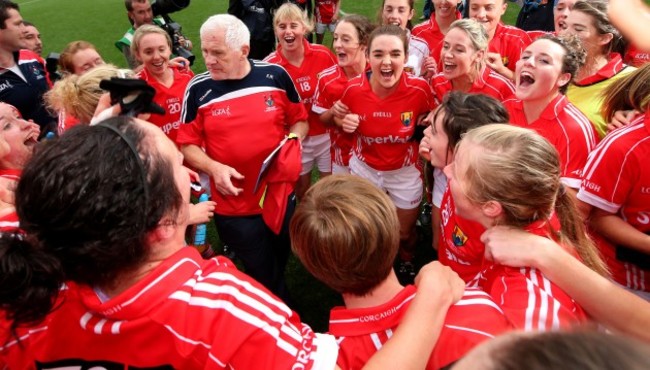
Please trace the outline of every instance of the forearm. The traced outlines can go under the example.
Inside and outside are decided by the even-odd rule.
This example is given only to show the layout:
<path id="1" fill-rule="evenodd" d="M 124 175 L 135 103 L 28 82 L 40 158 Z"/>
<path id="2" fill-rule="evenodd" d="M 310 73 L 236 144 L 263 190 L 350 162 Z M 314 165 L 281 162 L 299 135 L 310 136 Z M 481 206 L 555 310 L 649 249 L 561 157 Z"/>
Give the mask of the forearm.
<path id="1" fill-rule="evenodd" d="M 616 285 L 606 278 L 593 271 L 556 245 L 550 248 L 543 248 L 537 256 L 534 263 L 547 277 L 561 288 L 570 296 L 596 321 L 610 328 L 646 341 L 650 343 L 650 303 Z"/>
<path id="2" fill-rule="evenodd" d="M 590 221 L 591 227 L 602 236 L 606 238 L 612 243 L 634 249 L 645 253 L 650 254 L 650 236 L 638 230 L 618 216 L 617 215 L 609 214 L 596 210 L 596 214 L 591 217 Z"/>
<path id="3" fill-rule="evenodd" d="M 184 156 L 185 161 L 191 166 L 196 169 L 207 174 L 211 174 L 214 166 L 221 164 L 216 161 L 212 159 L 197 145 L 190 144 L 188 145 L 182 145 L 181 150 Z"/>
<path id="4" fill-rule="evenodd" d="M 301 141 L 306 137 L 309 130 L 309 126 L 307 122 L 308 121 L 299 121 L 294 124 L 294 125 L 290 126 L 289 131 L 294 134 L 296 134 Z"/>
<path id="5" fill-rule="evenodd" d="M 319 115 L 319 117 L 320 121 L 327 125 L 336 125 L 334 121 L 335 116 L 331 109 L 328 109 L 328 110 Z"/>

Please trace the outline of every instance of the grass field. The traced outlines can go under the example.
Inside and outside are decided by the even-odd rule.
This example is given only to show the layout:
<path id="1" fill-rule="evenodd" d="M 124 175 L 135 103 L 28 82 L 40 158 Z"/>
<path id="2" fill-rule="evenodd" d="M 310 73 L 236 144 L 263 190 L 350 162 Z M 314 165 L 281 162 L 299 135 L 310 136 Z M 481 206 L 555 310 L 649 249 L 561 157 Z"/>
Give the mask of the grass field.
<path id="1" fill-rule="evenodd" d="M 122 36 L 129 26 L 122 0 L 94 0 L 90 1 L 70 0 L 19 0 L 23 17 L 36 24 L 42 34 L 44 45 L 44 54 L 53 51 L 59 52 L 67 43 L 74 40 L 86 40 L 95 44 L 105 60 L 120 66 L 126 66 L 123 57 L 112 44 Z M 299 312 L 302 318 L 318 331 L 326 330 L 329 309 L 334 305 L 341 304 L 340 296 L 325 287 L 308 274 L 296 260 L 292 258 L 287 269 L 287 278 L 290 290 L 295 301 L 295 309 Z M 171 14 L 172 18 L 183 26 L 183 33 L 195 43 L 197 58 L 193 70 L 200 73 L 205 70 L 199 50 L 198 28 L 209 15 L 226 12 L 228 0 L 192 0 L 190 6 L 182 11 Z M 381 0 L 343 0 L 342 9 L 347 13 L 363 14 L 374 19 Z M 430 243 L 423 241 L 420 247 L 420 260 L 430 259 Z M 505 21 L 513 24 L 518 10 L 516 5 L 511 3 Z M 217 246 L 216 250 L 222 250 L 212 226 L 209 237 L 213 245 Z M 416 14 L 414 19 L 419 19 L 423 0 L 417 0 L 416 5 Z M 327 46 L 331 39 L 328 34 L 325 42 Z"/>

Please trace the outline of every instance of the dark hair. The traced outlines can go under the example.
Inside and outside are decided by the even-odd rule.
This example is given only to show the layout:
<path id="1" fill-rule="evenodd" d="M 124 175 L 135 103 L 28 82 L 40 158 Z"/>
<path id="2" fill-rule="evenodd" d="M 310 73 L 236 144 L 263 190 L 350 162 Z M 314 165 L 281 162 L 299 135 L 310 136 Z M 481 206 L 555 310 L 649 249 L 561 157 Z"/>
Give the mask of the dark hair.
<path id="1" fill-rule="evenodd" d="M 361 15 L 351 14 L 345 16 L 338 21 L 340 22 L 345 22 L 349 23 L 354 26 L 357 33 L 358 41 L 360 45 L 368 45 L 369 36 L 375 28 L 375 24 L 374 26 L 367 17 Z"/>
<path id="2" fill-rule="evenodd" d="M 14 9 L 19 12 L 19 8 L 18 4 L 8 0 L 0 0 L 0 29 L 5 29 L 6 27 L 5 21 L 9 18 L 9 14 L 8 10 L 10 9 Z"/>
<path id="3" fill-rule="evenodd" d="M 461 139 L 463 134 L 472 129 L 481 126 L 492 123 L 509 123 L 509 115 L 507 110 L 500 101 L 487 95 L 481 94 L 470 94 L 457 91 L 450 91 L 444 98 L 438 109 L 434 114 L 433 120 L 435 121 L 440 113 L 445 113 L 442 124 L 443 129 L 448 139 L 448 148 L 453 150 Z M 432 132 L 436 132 L 435 123 L 431 127 Z"/>
<path id="4" fill-rule="evenodd" d="M 562 60 L 562 73 L 569 73 L 571 76 L 571 80 L 566 84 L 560 87 L 559 90 L 562 94 L 565 94 L 569 85 L 574 79 L 579 69 L 583 67 L 586 61 L 587 53 L 583 46 L 582 42 L 578 36 L 569 34 L 570 35 L 556 36 L 551 34 L 547 34 L 540 37 L 536 40 L 534 42 L 538 40 L 548 40 L 561 46 L 564 50 L 564 56 Z"/>
<path id="5" fill-rule="evenodd" d="M 383 10 L 386 0 L 382 0 L 381 6 L 379 8 L 377 17 L 379 25 L 383 25 Z M 415 0 L 405 0 L 407 1 L 411 12 L 414 8 L 415 2 Z M 411 20 L 408 20 L 406 26 L 407 29 L 410 30 L 412 29 L 413 25 Z M 431 0 L 427 0 L 425 1 L 429 1 Z"/>
<path id="6" fill-rule="evenodd" d="M 608 0 L 579 0 L 573 6 L 572 11 L 579 11 L 591 17 L 593 21 L 593 25 L 601 36 L 608 33 L 612 34 L 612 39 L 608 44 L 603 46 L 603 53 L 606 55 L 611 52 L 615 52 L 623 55 L 627 47 L 627 43 L 617 28 L 610 22 L 608 12 Z"/>
<path id="7" fill-rule="evenodd" d="M 637 370 L 647 369 L 650 362 L 650 351 L 646 344 L 625 337 L 592 331 L 579 331 L 575 332 L 553 332 L 533 334 L 525 333 L 501 339 L 501 344 L 490 352 L 490 369 L 511 370 L 526 368 L 528 370 L 543 370 L 547 369 L 562 370 Z"/>
<path id="8" fill-rule="evenodd" d="M 37 27 L 33 24 L 34 23 L 24 20 L 23 21 L 24 26 L 28 27 L 29 26 Z"/>
<path id="9" fill-rule="evenodd" d="M 16 191 L 16 209 L 23 229 L 29 236 L 20 248 L 11 243 L 2 246 L 2 290 L 24 284 L 17 299 L 0 302 L 10 318 L 14 319 L 13 326 L 40 321 L 51 309 L 60 285 L 67 281 L 109 289 L 119 276 L 138 267 L 148 254 L 146 238 L 149 232 L 157 227 L 164 215 L 176 216 L 182 204 L 182 197 L 176 186 L 171 164 L 159 155 L 151 138 L 146 136 L 144 128 L 134 122 L 132 118 L 114 117 L 97 126 L 78 125 L 70 130 L 59 139 L 42 144 L 24 170 Z M 9 266 L 6 261 L 14 261 Z"/>
<path id="10" fill-rule="evenodd" d="M 149 2 L 149 0 L 124 0 L 125 7 L 128 12 L 133 11 L 133 3 L 142 3 Z"/>
<path id="11" fill-rule="evenodd" d="M 376 37 L 384 35 L 395 36 L 399 38 L 402 42 L 404 47 L 404 52 L 407 57 L 408 55 L 408 48 L 409 44 L 408 39 L 406 32 L 399 27 L 394 25 L 383 25 L 374 29 L 370 35 L 368 39 L 368 45 L 367 52 L 370 53 L 370 48 L 373 41 Z"/>

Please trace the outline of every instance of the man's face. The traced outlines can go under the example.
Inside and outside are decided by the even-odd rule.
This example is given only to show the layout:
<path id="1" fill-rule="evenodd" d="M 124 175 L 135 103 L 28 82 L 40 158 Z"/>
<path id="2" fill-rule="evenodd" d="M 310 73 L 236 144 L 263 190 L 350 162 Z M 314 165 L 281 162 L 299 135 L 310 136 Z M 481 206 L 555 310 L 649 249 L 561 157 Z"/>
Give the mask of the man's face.
<path id="1" fill-rule="evenodd" d="M 203 57 L 205 61 L 206 68 L 214 80 L 219 80 L 238 79 L 248 63 L 247 56 L 248 47 L 245 46 L 240 49 L 232 49 L 226 44 L 224 28 L 210 33 L 201 38 L 201 49 Z"/>
<path id="2" fill-rule="evenodd" d="M 147 24 L 153 24 L 153 14 L 151 6 L 148 1 L 142 2 L 137 2 L 133 1 L 132 4 L 133 11 L 128 12 L 128 16 L 133 20 L 134 24 L 134 28 L 138 29 L 137 28 L 142 25 Z"/>
<path id="3" fill-rule="evenodd" d="M 5 28 L 0 30 L 0 48 L 13 52 L 25 48 L 25 37 L 26 29 L 24 25 L 23 20 L 19 12 L 14 9 L 8 9 L 7 12 L 9 16 L 5 21 Z"/>
<path id="4" fill-rule="evenodd" d="M 41 55 L 42 51 L 42 43 L 40 34 L 36 27 L 32 26 L 26 26 L 26 31 L 24 40 L 26 48 L 33 51 L 39 55 Z"/>

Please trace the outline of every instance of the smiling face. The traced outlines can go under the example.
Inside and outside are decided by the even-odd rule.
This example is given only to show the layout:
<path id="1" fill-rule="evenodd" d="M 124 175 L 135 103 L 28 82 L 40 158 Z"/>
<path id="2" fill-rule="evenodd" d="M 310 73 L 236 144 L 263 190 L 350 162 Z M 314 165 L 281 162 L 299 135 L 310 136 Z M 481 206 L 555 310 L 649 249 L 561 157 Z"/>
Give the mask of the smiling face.
<path id="1" fill-rule="evenodd" d="M 465 31 L 459 28 L 453 28 L 447 32 L 443 41 L 440 58 L 443 64 L 442 72 L 448 80 L 452 80 L 461 77 L 477 73 L 478 69 L 477 65 L 480 61 L 484 54 L 484 50 L 477 51 L 474 46 L 471 40 Z"/>
<path id="2" fill-rule="evenodd" d="M 394 25 L 398 26 L 404 30 L 407 28 L 408 22 L 414 16 L 414 11 L 408 0 L 385 0 L 382 9 L 382 25 Z"/>
<path id="3" fill-rule="evenodd" d="M 276 21 L 274 27 L 275 34 L 283 50 L 288 52 L 297 50 L 303 47 L 302 43 L 306 32 L 306 28 L 302 21 L 298 19 L 281 19 Z"/>
<path id="4" fill-rule="evenodd" d="M 516 65 L 515 75 L 516 93 L 517 98 L 525 102 L 530 101 L 549 101 L 557 95 L 561 86 L 566 85 L 571 80 L 571 74 L 562 72 L 563 62 L 566 52 L 562 46 L 550 40 L 544 39 L 539 39 L 534 42 L 525 49 Z"/>
<path id="5" fill-rule="evenodd" d="M 470 156 L 479 154 L 481 148 L 467 142 L 461 141 L 455 153 L 453 162 L 444 167 L 443 171 L 448 180 L 448 185 L 455 204 L 455 211 L 459 216 L 468 220 L 475 221 L 481 223 L 485 222 L 482 210 L 481 205 L 474 202 L 467 195 L 471 185 L 467 178 L 467 174 L 470 164 Z"/>
<path id="6" fill-rule="evenodd" d="M 435 15 L 443 19 L 455 18 L 456 10 L 457 5 L 459 4 L 461 0 L 431 0 L 433 4 L 435 11 Z"/>
<path id="7" fill-rule="evenodd" d="M 22 169 L 32 156 L 34 147 L 36 145 L 40 130 L 38 125 L 20 118 L 17 110 L 8 104 L 0 103 L 0 133 L 9 146 L 9 150 L 7 154 L 0 159 L 0 168 L 5 169 Z"/>
<path id="8" fill-rule="evenodd" d="M 432 124 L 424 130 L 424 135 L 431 149 L 430 153 L 430 161 L 431 165 L 442 170 L 452 160 L 453 156 L 452 150 L 449 146 L 449 139 L 445 131 L 443 126 L 446 114 L 443 108 L 439 107 L 436 111 L 430 113 L 430 117 L 426 117 L 433 120 Z"/>
<path id="9" fill-rule="evenodd" d="M 469 18 L 476 20 L 484 26 L 491 38 L 494 36 L 495 30 L 507 8 L 507 4 L 506 0 L 471 0 L 469 11 Z"/>
<path id="10" fill-rule="evenodd" d="M 401 38 L 395 35 L 389 35 L 384 34 L 376 36 L 371 42 L 369 49 L 369 57 L 372 74 L 370 79 L 370 83 L 374 92 L 379 93 L 384 93 L 392 91 L 397 85 L 401 77 L 406 60 L 405 46 Z"/>
<path id="11" fill-rule="evenodd" d="M 567 27 L 566 20 L 573 6 L 577 0 L 559 0 L 554 8 L 554 18 L 555 32 L 558 33 L 566 29 Z"/>
<path id="12" fill-rule="evenodd" d="M 145 69 L 154 76 L 163 76 L 169 67 L 168 64 L 171 53 L 169 42 L 165 35 L 158 33 L 148 33 L 141 38 L 138 45 L 137 57 L 143 64 Z"/>
<path id="13" fill-rule="evenodd" d="M 355 27 L 352 23 L 341 21 L 337 25 L 333 35 L 333 48 L 338 60 L 339 66 L 343 68 L 357 65 L 365 61 L 366 46 L 359 43 L 359 38 L 358 33 Z"/>

